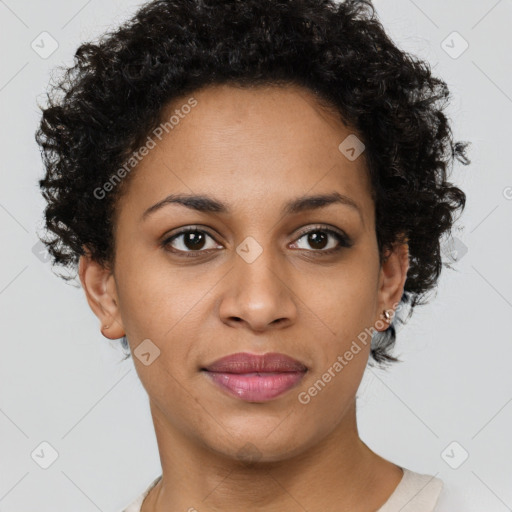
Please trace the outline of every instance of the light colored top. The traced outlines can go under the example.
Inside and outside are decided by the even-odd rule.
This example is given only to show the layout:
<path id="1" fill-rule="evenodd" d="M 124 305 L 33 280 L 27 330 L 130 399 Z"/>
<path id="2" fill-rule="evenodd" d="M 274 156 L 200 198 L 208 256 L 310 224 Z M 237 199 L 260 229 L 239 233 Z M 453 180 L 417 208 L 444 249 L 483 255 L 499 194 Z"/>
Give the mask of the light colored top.
<path id="1" fill-rule="evenodd" d="M 443 481 L 436 477 L 430 475 L 417 473 L 402 467 L 404 473 L 402 478 L 392 495 L 388 499 L 376 512 L 436 512 L 439 496 L 443 487 Z"/>
<path id="2" fill-rule="evenodd" d="M 430 475 L 417 473 L 402 467 L 404 473 L 401 480 L 391 496 L 388 499 L 376 512 L 437 512 L 436 505 L 443 486 L 443 481 L 436 477 Z M 140 512 L 143 501 L 150 491 L 158 482 L 161 478 L 161 475 L 156 478 L 142 494 L 126 508 L 121 512 Z"/>

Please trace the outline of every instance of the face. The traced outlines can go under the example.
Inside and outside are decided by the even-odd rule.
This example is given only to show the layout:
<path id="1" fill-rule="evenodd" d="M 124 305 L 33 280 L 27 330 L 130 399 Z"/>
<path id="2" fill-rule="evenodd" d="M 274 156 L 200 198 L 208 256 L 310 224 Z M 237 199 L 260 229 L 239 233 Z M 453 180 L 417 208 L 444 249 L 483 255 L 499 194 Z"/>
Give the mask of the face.
<path id="1" fill-rule="evenodd" d="M 225 85 L 205 88 L 192 95 L 197 103 L 193 108 L 183 108 L 189 97 L 168 105 L 163 117 L 167 120 L 177 108 L 181 113 L 174 125 L 139 163 L 118 206 L 115 233 L 116 255 L 114 273 L 83 257 L 80 263 L 80 276 L 91 307 L 103 323 L 111 326 L 103 334 L 115 340 L 126 333 L 139 377 L 150 398 L 152 413 L 170 436 L 179 436 L 224 456 L 237 457 L 250 442 L 262 460 L 282 460 L 305 451 L 344 425 L 368 360 L 371 336 L 363 343 L 365 329 L 383 330 L 388 326 L 380 321 L 383 308 L 389 310 L 400 300 L 407 270 L 406 254 L 398 247 L 380 267 L 375 229 L 374 206 L 364 155 L 348 159 L 338 146 L 353 132 L 334 116 L 322 109 L 308 91 L 294 87 L 245 90 Z M 224 356 L 242 352 L 253 354 L 281 353 L 308 367 L 285 390 L 272 397 L 228 392 L 202 370 Z M 170 196 L 183 199 L 154 206 Z M 304 200 L 312 196 L 324 196 L 314 201 Z M 184 199 L 191 196 L 202 196 L 202 200 Z"/>

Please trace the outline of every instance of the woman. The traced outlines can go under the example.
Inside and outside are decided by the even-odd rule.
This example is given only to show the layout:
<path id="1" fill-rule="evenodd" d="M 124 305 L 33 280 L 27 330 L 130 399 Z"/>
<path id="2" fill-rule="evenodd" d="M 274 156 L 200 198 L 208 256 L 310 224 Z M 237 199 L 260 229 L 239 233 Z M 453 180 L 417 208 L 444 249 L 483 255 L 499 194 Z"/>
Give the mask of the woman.
<path id="1" fill-rule="evenodd" d="M 159 0 L 146 3 L 132 19 L 97 42 L 80 46 L 75 64 L 49 94 L 37 135 L 47 172 L 39 184 L 47 201 L 46 222 L 54 237 L 45 241 L 56 265 L 76 268 L 90 307 L 99 319 L 103 335 L 127 347 L 149 398 L 163 472 L 125 511 L 129 512 L 262 510 L 273 511 L 431 512 L 439 509 L 442 480 L 398 466 L 373 452 L 358 436 L 355 396 L 367 364 L 391 365 L 397 325 L 435 287 L 442 267 L 440 242 L 465 204 L 465 194 L 446 179 L 454 158 L 467 165 L 466 143 L 454 142 L 443 108 L 450 94 L 444 82 L 430 73 L 429 66 L 398 49 L 385 33 L 369 1 L 293 0 Z"/>

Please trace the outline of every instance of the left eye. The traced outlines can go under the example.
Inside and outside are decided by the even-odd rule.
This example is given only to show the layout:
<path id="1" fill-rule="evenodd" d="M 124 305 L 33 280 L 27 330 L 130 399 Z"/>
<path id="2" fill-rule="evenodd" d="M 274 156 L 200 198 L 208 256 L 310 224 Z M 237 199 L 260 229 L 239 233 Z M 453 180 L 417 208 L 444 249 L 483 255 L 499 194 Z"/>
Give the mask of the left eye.
<path id="1" fill-rule="evenodd" d="M 307 244 L 313 247 L 314 251 L 323 252 L 329 252 L 338 250 L 344 247 L 350 247 L 351 245 L 349 238 L 334 230 L 323 228 L 317 228 L 303 233 L 295 244 L 297 244 L 300 240 L 305 239 Z M 329 238 L 336 240 L 329 245 Z M 298 247 L 302 249 L 307 249 L 307 247 Z"/>

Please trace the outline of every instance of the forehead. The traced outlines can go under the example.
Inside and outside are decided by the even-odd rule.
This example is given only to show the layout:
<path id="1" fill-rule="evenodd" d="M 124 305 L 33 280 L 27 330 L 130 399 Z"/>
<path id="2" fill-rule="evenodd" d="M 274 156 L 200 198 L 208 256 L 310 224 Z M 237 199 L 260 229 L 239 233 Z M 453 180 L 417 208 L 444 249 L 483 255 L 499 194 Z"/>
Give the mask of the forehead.
<path id="1" fill-rule="evenodd" d="M 348 159 L 339 147 L 347 137 L 355 135 L 354 131 L 345 125 L 337 114 L 324 108 L 310 91 L 297 86 L 264 86 L 241 88 L 229 85 L 219 85 L 208 87 L 175 99 L 162 110 L 162 126 L 166 127 L 159 138 L 150 133 L 156 144 L 136 167 L 127 195 L 134 211 L 142 211 L 171 193 L 213 194 L 224 202 L 253 208 L 271 203 L 277 206 L 293 197 L 302 196 L 308 193 L 330 193 L 335 190 L 352 197 L 364 208 L 371 207 L 370 186 L 364 155 L 354 160 Z"/>

